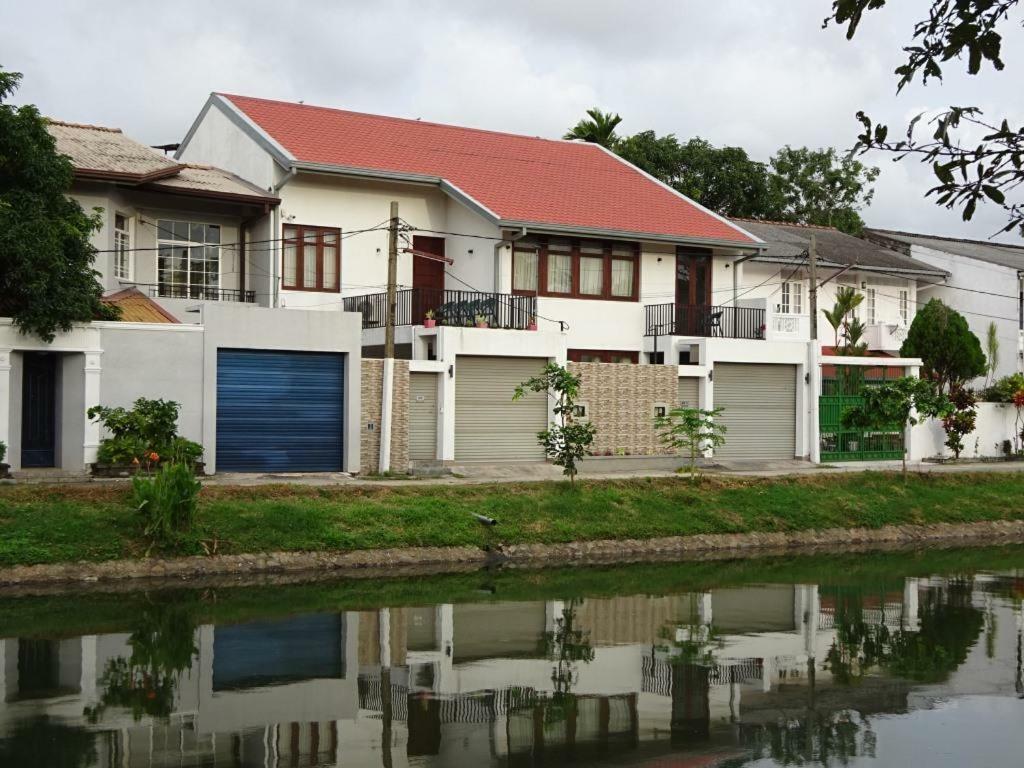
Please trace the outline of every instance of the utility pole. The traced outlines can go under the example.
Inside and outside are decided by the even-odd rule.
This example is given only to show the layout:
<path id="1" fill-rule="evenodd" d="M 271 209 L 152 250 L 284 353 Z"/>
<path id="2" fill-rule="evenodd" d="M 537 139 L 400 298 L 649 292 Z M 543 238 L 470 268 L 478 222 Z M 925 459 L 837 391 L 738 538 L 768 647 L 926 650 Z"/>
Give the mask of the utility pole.
<path id="1" fill-rule="evenodd" d="M 809 297 L 810 319 L 810 335 L 811 341 L 816 343 L 818 339 L 817 326 L 818 328 L 818 308 L 817 304 L 818 294 L 817 269 L 816 240 L 815 235 L 811 233 L 808 250 L 809 268 Z"/>
<path id="2" fill-rule="evenodd" d="M 390 448 L 392 428 L 393 404 L 393 388 L 397 291 L 397 247 L 399 218 L 397 201 L 391 201 L 390 206 L 386 321 L 385 330 L 385 345 L 382 372 L 383 381 L 382 390 L 380 428 L 380 444 L 378 470 L 381 474 L 390 470 Z"/>
<path id="3" fill-rule="evenodd" d="M 396 316 L 397 286 L 397 249 L 399 212 L 398 201 L 392 201 L 390 205 L 389 239 L 388 244 L 387 299 L 385 334 L 385 346 L 384 355 L 385 359 L 393 359 Z"/>

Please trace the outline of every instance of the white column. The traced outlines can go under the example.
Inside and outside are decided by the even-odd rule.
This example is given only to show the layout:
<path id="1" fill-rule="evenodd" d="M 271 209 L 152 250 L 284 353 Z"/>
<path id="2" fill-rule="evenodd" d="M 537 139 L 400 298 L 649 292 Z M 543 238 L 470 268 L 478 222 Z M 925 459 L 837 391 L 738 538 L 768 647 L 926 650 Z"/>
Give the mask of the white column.
<path id="1" fill-rule="evenodd" d="M 86 410 L 101 403 L 101 350 L 93 350 L 85 353 L 84 384 L 84 402 Z M 86 418 L 84 430 L 83 459 L 86 466 L 97 460 L 97 451 L 100 440 L 100 427 L 99 422 Z"/>
<path id="2" fill-rule="evenodd" d="M 11 388 L 11 359 L 12 349 L 0 349 L 0 440 L 10 449 L 11 444 L 10 435 L 10 410 Z M 4 459 L 5 463 L 10 463 L 9 457 Z"/>
<path id="3" fill-rule="evenodd" d="M 714 410 L 713 367 L 705 377 L 698 378 L 698 398 L 699 408 L 703 410 Z M 713 449 L 707 447 L 703 452 L 704 458 L 711 458 L 713 455 Z M 700 362 L 703 365 L 709 365 L 703 358 L 706 347 L 701 347 L 702 358 Z"/>
<path id="4" fill-rule="evenodd" d="M 800 621 L 797 625 L 803 633 L 805 651 L 810 659 L 816 658 L 816 640 L 819 624 L 819 598 L 817 585 L 802 585 L 798 587 L 799 593 L 798 602 L 802 609 Z"/>
<path id="5" fill-rule="evenodd" d="M 709 591 L 699 594 L 697 606 L 699 619 L 702 625 L 711 626 L 713 617 L 712 610 L 712 595 Z"/>
<path id="6" fill-rule="evenodd" d="M 390 454 L 392 427 L 394 368 L 394 359 L 386 358 L 383 361 L 383 379 L 380 430 L 380 440 L 379 473 L 390 471 Z"/>
<path id="7" fill-rule="evenodd" d="M 903 597 L 903 610 L 902 625 L 904 630 L 915 631 L 919 628 L 919 578 L 907 577 L 905 581 Z"/>
<path id="8" fill-rule="evenodd" d="M 92 703 L 96 697 L 97 672 L 96 668 L 97 656 L 97 635 L 90 635 L 81 637 L 81 667 L 80 688 L 82 701 Z"/>
<path id="9" fill-rule="evenodd" d="M 809 377 L 807 414 L 808 418 L 808 428 L 806 432 L 808 439 L 808 452 L 809 460 L 814 463 L 821 463 L 820 446 L 820 415 L 819 400 L 821 393 L 820 341 L 812 339 L 808 345 L 808 361 L 807 370 Z"/>
<path id="10" fill-rule="evenodd" d="M 386 608 L 382 608 L 378 612 L 379 654 L 381 667 L 386 668 L 391 668 L 390 627 L 390 609 Z"/>
<path id="11" fill-rule="evenodd" d="M 454 669 L 453 665 L 454 647 L 454 620 L 452 604 L 437 605 L 435 616 L 435 626 L 437 647 L 441 653 L 441 658 L 438 665 L 434 688 L 435 692 L 449 692 L 454 690 Z"/>
<path id="12" fill-rule="evenodd" d="M 436 339 L 436 358 L 442 362 L 444 367 L 440 375 L 439 390 L 440 409 L 438 426 L 440 449 L 439 458 L 443 461 L 452 462 L 455 458 L 455 400 L 457 368 L 455 353 L 449 354 L 448 349 L 454 345 L 447 343 L 459 329 L 439 328 Z"/>

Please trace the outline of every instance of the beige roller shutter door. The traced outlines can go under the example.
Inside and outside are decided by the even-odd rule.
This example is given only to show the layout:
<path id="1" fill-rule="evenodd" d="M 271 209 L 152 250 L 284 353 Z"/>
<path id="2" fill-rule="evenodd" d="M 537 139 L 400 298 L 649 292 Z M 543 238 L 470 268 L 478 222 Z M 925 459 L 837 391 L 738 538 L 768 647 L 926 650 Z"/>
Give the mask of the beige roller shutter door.
<path id="1" fill-rule="evenodd" d="M 727 427 L 724 445 L 716 451 L 716 458 L 735 460 L 770 460 L 793 459 L 795 454 L 796 400 L 796 366 L 786 365 L 719 363 L 713 367 L 713 391 L 714 407 L 725 409 L 719 420 Z"/>
<path id="2" fill-rule="evenodd" d="M 698 378 L 694 377 L 680 377 L 678 381 L 678 407 L 695 408 L 699 408 Z"/>
<path id="3" fill-rule="evenodd" d="M 437 404 L 438 374 L 432 373 L 410 373 L 409 382 L 409 458 L 415 461 L 428 461 L 437 459 L 437 434 L 438 412 Z"/>
<path id="4" fill-rule="evenodd" d="M 537 433 L 548 426 L 548 407 L 546 394 L 528 392 L 523 399 L 513 402 L 512 398 L 516 385 L 542 373 L 546 360 L 539 358 L 517 358 L 457 356 L 456 364 L 455 460 L 462 461 L 544 460 L 545 456 L 537 441 Z"/>

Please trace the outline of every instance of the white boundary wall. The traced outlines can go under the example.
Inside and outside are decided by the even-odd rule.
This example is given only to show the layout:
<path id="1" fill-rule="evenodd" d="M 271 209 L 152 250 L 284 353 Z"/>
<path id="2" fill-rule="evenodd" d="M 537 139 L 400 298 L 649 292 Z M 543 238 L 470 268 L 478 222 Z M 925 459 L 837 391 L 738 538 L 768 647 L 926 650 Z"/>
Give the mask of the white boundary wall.
<path id="1" fill-rule="evenodd" d="M 1012 451 L 1014 443 L 1014 435 L 1018 430 L 1016 423 L 1016 410 L 1012 404 L 983 402 L 977 404 L 977 415 L 976 430 L 964 438 L 964 448 L 960 458 L 995 458 L 1005 456 L 1003 442 L 1009 439 Z M 953 452 L 945 446 L 946 435 L 939 420 L 929 419 L 911 430 L 911 456 L 916 460 L 935 458 L 952 458 Z"/>

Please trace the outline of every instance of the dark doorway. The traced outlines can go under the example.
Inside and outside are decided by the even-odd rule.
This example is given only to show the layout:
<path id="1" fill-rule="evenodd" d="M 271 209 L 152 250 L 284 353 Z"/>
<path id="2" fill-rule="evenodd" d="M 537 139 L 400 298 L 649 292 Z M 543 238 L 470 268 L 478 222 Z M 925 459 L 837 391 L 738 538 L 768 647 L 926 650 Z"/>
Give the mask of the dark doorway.
<path id="1" fill-rule="evenodd" d="M 710 335 L 705 332 L 711 314 L 712 296 L 712 256 L 710 251 L 700 249 L 678 248 L 676 256 L 676 334 L 681 335 Z"/>
<path id="2" fill-rule="evenodd" d="M 22 468 L 55 467 L 56 417 L 56 368 L 57 356 L 50 353 L 25 353 L 23 359 L 21 459 Z"/>
<path id="3" fill-rule="evenodd" d="M 420 325 L 427 311 L 436 311 L 444 302 L 443 294 L 445 283 L 445 262 L 413 255 L 413 285 L 414 291 L 412 304 L 413 312 L 412 322 Z M 442 257 L 445 255 L 445 238 L 415 235 L 413 239 L 413 250 Z"/>

